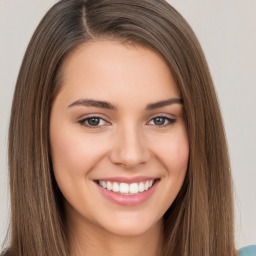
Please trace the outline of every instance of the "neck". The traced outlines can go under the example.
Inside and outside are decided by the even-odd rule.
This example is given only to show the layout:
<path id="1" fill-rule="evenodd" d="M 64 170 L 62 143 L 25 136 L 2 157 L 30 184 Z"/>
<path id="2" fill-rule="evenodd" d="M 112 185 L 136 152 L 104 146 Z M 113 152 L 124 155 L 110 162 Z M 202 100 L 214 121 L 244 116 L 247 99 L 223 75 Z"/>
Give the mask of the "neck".
<path id="1" fill-rule="evenodd" d="M 139 256 L 143 255 L 152 256 L 158 256 L 162 254 L 163 232 L 163 224 L 162 220 L 161 220 L 148 230 L 145 233 L 134 236 L 123 236 L 119 234 L 115 234 L 111 233 L 106 230 L 83 219 L 78 220 L 70 219 L 67 225 L 68 238 L 71 250 L 71 256 L 103 256 L 101 255 L 110 256 Z"/>

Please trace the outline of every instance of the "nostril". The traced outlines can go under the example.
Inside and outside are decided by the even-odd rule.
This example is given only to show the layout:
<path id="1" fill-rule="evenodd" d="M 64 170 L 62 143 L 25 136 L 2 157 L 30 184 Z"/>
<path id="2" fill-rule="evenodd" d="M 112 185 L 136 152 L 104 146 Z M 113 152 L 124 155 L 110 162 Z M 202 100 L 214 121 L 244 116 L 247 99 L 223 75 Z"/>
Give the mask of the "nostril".
<path id="1" fill-rule="evenodd" d="M 146 163 L 148 161 L 149 157 L 145 156 L 147 155 L 142 153 L 143 152 L 138 153 L 134 152 L 129 152 L 119 151 L 117 152 L 113 152 L 110 157 L 111 162 L 117 165 L 122 166 L 128 168 L 134 168 L 141 165 Z"/>
<path id="2" fill-rule="evenodd" d="M 147 162 L 150 158 L 150 153 L 148 149 L 143 141 L 142 136 L 140 136 L 140 132 L 132 128 L 133 129 L 129 128 L 126 127 L 127 130 L 121 132 L 123 136 L 117 136 L 116 140 L 113 143 L 113 147 L 109 155 L 111 162 L 117 165 L 126 167 L 127 168 L 133 168 L 137 166 Z"/>

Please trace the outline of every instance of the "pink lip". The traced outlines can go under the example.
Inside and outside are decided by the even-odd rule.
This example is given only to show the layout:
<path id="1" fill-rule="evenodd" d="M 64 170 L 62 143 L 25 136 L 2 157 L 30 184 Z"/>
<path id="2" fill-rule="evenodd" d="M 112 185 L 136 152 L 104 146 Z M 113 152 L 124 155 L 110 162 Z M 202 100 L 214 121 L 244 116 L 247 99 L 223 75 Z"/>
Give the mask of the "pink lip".
<path id="1" fill-rule="evenodd" d="M 142 203 L 147 200 L 152 196 L 155 191 L 157 186 L 160 181 L 161 180 L 157 179 L 152 187 L 145 191 L 137 194 L 135 195 L 125 195 L 110 191 L 100 186 L 95 182 L 96 185 L 103 196 L 115 203 L 125 206 L 134 206 Z M 106 179 L 106 180 L 111 181 L 110 179 Z M 116 178 L 114 181 L 117 181 Z M 138 181 L 138 179 L 135 180 Z M 150 179 L 145 179 L 148 180 Z"/>

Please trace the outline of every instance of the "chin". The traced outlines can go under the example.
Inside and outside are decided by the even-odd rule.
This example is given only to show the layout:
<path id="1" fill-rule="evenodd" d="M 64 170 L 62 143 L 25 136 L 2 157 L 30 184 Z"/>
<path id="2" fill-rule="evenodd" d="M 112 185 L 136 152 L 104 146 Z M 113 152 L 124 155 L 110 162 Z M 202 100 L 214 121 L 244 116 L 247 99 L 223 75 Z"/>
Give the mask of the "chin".
<path id="1" fill-rule="evenodd" d="M 106 231 L 112 234 L 119 236 L 139 236 L 151 231 L 152 230 L 161 227 L 162 219 L 162 218 L 158 219 L 158 220 L 150 218 L 150 214 L 147 213 L 147 217 L 142 217 L 134 213 L 130 213 L 128 214 L 120 214 L 121 216 L 113 218 L 113 221 L 110 222 L 108 221 L 104 223 L 100 223 L 100 226 Z"/>

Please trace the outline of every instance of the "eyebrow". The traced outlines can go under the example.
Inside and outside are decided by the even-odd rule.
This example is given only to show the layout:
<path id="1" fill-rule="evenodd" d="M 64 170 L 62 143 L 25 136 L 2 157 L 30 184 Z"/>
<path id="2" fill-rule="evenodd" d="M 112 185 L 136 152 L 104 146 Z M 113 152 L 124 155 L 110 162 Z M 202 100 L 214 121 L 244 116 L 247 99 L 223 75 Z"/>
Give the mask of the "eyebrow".
<path id="1" fill-rule="evenodd" d="M 79 106 L 94 107 L 107 109 L 114 110 L 117 108 L 112 105 L 112 104 L 105 101 L 94 100 L 90 99 L 80 99 L 76 101 L 69 105 L 68 107 Z"/>
<path id="2" fill-rule="evenodd" d="M 178 98 L 172 98 L 170 99 L 165 100 L 161 101 L 160 101 L 150 104 L 149 103 L 146 107 L 146 110 L 152 110 L 163 107 L 174 104 L 183 104 L 183 100 Z"/>
<path id="3" fill-rule="evenodd" d="M 68 106 L 69 109 L 69 107 L 78 106 L 82 106 L 91 107 L 102 108 L 112 110 L 116 110 L 116 107 L 111 104 L 111 103 L 104 101 L 88 99 L 79 99 Z M 148 111 L 163 107 L 174 104 L 183 104 L 183 100 L 178 98 L 173 98 L 161 101 L 160 101 L 153 103 L 151 103 L 146 106 L 146 110 Z"/>

